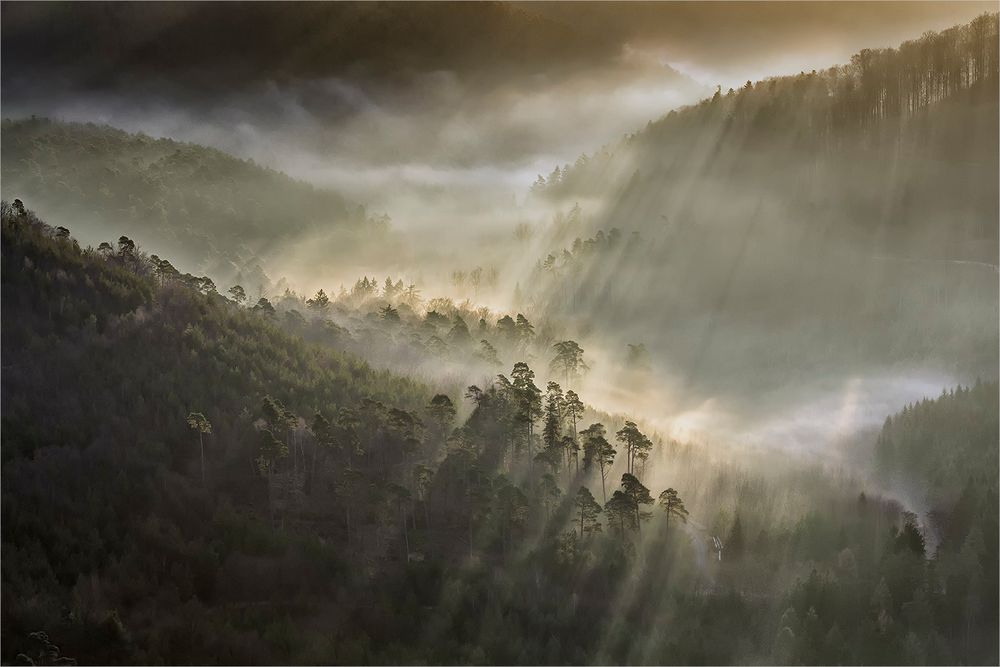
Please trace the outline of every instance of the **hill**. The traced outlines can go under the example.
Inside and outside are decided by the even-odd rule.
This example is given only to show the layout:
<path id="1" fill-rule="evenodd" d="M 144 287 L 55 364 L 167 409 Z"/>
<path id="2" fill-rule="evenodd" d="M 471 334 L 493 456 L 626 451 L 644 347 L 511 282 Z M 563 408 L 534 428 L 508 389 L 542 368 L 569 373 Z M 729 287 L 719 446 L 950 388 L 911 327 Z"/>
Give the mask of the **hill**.
<path id="1" fill-rule="evenodd" d="M 535 184 L 534 196 L 567 208 L 580 201 L 585 222 L 551 232 L 549 258 L 540 257 L 535 273 L 522 280 L 537 307 L 649 347 L 652 356 L 666 358 L 672 371 L 712 392 L 770 389 L 817 372 L 864 371 L 883 364 L 940 368 L 961 378 L 996 377 L 999 189 L 996 14 L 889 49 L 862 51 L 843 67 L 747 84 L 666 116 L 624 141 L 558 169 Z M 611 248 L 611 229 L 624 241 Z"/>
<path id="2" fill-rule="evenodd" d="M 71 654 L 91 662 L 146 662 L 165 655 L 184 662 L 215 653 L 236 662 L 267 660 L 252 642 L 244 647 L 212 635 L 210 613 L 197 602 L 222 593 L 215 585 L 221 568 L 232 567 L 234 595 L 257 566 L 290 574 L 308 549 L 319 549 L 312 562 L 323 571 L 340 571 L 335 550 L 294 538 L 280 540 L 270 527 L 290 516 L 299 517 L 307 462 L 316 470 L 315 445 L 305 454 L 305 420 L 320 410 L 334 418 L 342 409 L 405 415 L 427 402 L 426 388 L 331 351 L 304 344 L 275 327 L 265 310 L 241 309 L 199 282 L 192 283 L 123 241 L 117 252 L 83 250 L 62 231 L 46 226 L 17 203 L 3 206 L 3 591 L 4 663 L 34 646 L 29 633 L 45 629 Z M 153 611 L 173 618 L 148 635 L 140 618 Z M 190 423 L 193 412 L 203 416 L 209 426 L 201 447 Z M 188 649 L 167 647 L 196 626 Z M 357 466 L 359 486 L 367 479 L 368 465 Z M 385 446 L 398 447 L 401 435 L 385 436 Z M 366 436 L 359 444 L 374 453 Z"/>
<path id="3" fill-rule="evenodd" d="M 206 147 L 129 133 L 106 126 L 60 122 L 46 119 L 3 120 L 1 137 L 3 149 L 2 163 L 3 193 L 8 200 L 19 197 L 33 202 L 47 219 L 73 228 L 82 240 L 94 244 L 124 232 L 145 246 L 154 247 L 191 271 L 210 273 L 219 281 L 240 278 L 252 288 L 266 280 L 259 264 L 280 246 L 314 233 L 337 240 L 335 252 L 348 253 L 370 234 L 386 229 L 387 219 L 370 217 L 363 207 L 346 201 L 335 192 L 316 188 L 278 172 Z"/>
<path id="4" fill-rule="evenodd" d="M 896 49 L 863 49 L 847 65 L 750 83 L 666 115 L 625 140 L 554 172 L 538 182 L 535 191 L 557 199 L 582 200 L 599 194 L 607 198 L 600 223 L 650 232 L 699 223 L 732 226 L 760 208 L 781 216 L 799 228 L 833 228 L 836 233 L 863 233 L 862 238 L 882 246 L 938 231 L 936 240 L 960 238 L 950 250 L 958 257 L 971 251 L 961 243 L 979 242 L 981 255 L 970 258 L 996 261 L 997 174 L 997 14 L 991 14 L 939 33 L 929 33 Z M 726 193 L 720 202 L 707 201 L 716 192 Z"/>
<path id="5" fill-rule="evenodd" d="M 456 405 L 418 385 L 284 333 L 266 299 L 247 309 L 238 294 L 227 300 L 209 282 L 176 272 L 166 260 L 146 255 L 124 236 L 116 249 L 82 250 L 65 229 L 47 226 L 17 201 L 1 207 L 3 328 L 2 611 L 3 662 L 196 663 L 358 663 L 765 662 L 824 664 L 839 662 L 988 662 L 997 659 L 995 585 L 984 565 L 995 559 L 995 480 L 940 505 L 941 516 L 958 528 L 930 562 L 919 529 L 898 504 L 872 493 L 858 497 L 856 481 L 798 469 L 753 476 L 735 466 L 707 463 L 699 449 L 655 443 L 627 422 L 611 446 L 593 426 L 586 432 L 565 418 L 560 386 L 535 387 L 526 363 L 484 388 L 468 388 L 474 410 L 466 423 L 453 424 Z M 678 489 L 655 508 L 643 481 L 647 460 L 667 460 Z M 705 558 L 706 528 L 686 525 L 681 496 L 725 543 L 723 562 Z M 596 500 L 606 465 L 614 466 L 604 507 Z M 983 389 L 954 396 L 963 405 Z"/>

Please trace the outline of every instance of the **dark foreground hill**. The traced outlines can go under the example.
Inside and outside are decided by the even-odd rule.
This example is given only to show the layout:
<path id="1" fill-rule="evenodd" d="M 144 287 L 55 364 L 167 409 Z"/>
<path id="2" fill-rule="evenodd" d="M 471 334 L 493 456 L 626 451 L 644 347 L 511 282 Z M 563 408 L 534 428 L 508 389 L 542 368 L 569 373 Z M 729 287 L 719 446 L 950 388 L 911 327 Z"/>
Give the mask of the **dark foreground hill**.
<path id="1" fill-rule="evenodd" d="M 813 470 L 764 479 L 721 464 L 684 479 L 672 468 L 681 497 L 727 498 L 691 508 L 725 544 L 723 561 L 706 557 L 708 535 L 646 503 L 643 484 L 627 477 L 602 510 L 594 469 L 572 477 L 549 446 L 532 460 L 522 448 L 526 425 L 518 405 L 531 379 L 519 368 L 514 382 L 469 391 L 476 405 L 468 422 L 452 430 L 453 403 L 412 383 L 290 336 L 275 324 L 266 300 L 251 308 L 216 293 L 210 282 L 179 274 L 164 260 L 144 254 L 126 238 L 100 251 L 80 248 L 65 229 L 47 227 L 17 202 L 2 209 L 2 429 L 2 661 L 50 665 L 62 656 L 86 663 L 658 663 L 991 663 L 997 661 L 996 476 L 965 475 L 974 454 L 963 455 L 942 479 L 914 478 L 935 486 L 935 521 L 950 528 L 936 553 L 929 553 L 917 519 L 877 493 Z M 996 425 L 996 384 L 978 386 L 893 419 L 883 436 L 897 451 L 936 450 L 961 438 L 966 453 L 995 448 L 996 429 L 965 428 L 959 405 L 972 401 L 977 421 Z M 700 466 L 696 451 L 671 444 L 664 455 L 677 465 Z M 560 425 L 547 419 L 527 442 L 540 446 L 559 433 Z M 788 493 L 799 499 L 790 520 L 774 501 Z M 961 489 L 941 494 L 941 487 L 969 477 Z"/>

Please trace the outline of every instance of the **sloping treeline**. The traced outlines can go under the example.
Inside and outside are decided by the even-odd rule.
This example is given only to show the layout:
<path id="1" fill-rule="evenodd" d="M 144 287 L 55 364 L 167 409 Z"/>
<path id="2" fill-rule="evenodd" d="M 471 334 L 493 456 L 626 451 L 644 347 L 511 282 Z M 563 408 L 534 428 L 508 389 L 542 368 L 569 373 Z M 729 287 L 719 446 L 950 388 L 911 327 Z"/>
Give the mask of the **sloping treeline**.
<path id="1" fill-rule="evenodd" d="M 849 64 L 792 76 L 774 77 L 718 93 L 698 104 L 673 111 L 635 135 L 628 142 L 663 142 L 685 133 L 697 135 L 707 121 L 724 119 L 728 131 L 739 126 L 748 129 L 746 136 L 762 139 L 793 131 L 796 143 L 814 146 L 829 145 L 844 131 L 877 128 L 882 120 L 910 118 L 934 104 L 971 92 L 984 100 L 995 95 L 998 68 L 998 14 L 983 14 L 969 23 L 937 32 L 931 31 L 896 48 L 864 49 L 853 56 Z M 617 151 L 609 147 L 554 170 L 547 178 L 539 176 L 532 191 L 556 197 L 583 196 L 600 182 Z"/>
<path id="2" fill-rule="evenodd" d="M 575 231 L 553 232 L 554 251 L 524 283 L 527 297 L 550 317 L 583 323 L 587 313 L 600 312 L 603 317 L 586 321 L 605 333 L 646 342 L 653 358 L 663 359 L 697 391 L 744 396 L 818 373 L 870 368 L 887 363 L 935 362 L 961 376 L 994 373 L 997 365 L 997 263 L 1000 172 L 998 141 L 997 14 L 986 14 L 966 24 L 889 49 L 864 50 L 843 67 L 753 82 L 675 111 L 609 148 L 538 180 L 534 194 L 568 207 L 575 201 L 593 202 Z M 622 240 L 642 238 L 642 243 L 588 243 L 598 229 L 620 229 Z"/>
<path id="3" fill-rule="evenodd" d="M 964 429 L 961 415 L 972 409 L 985 424 L 996 424 L 995 383 L 961 391 L 892 419 L 881 437 L 897 450 L 936 450 L 947 459 L 947 434 L 968 442 L 944 483 L 969 476 L 965 490 L 938 496 L 934 517 L 950 531 L 931 554 L 916 519 L 876 494 L 838 493 L 788 525 L 770 521 L 754 497 L 773 497 L 778 490 L 759 480 L 705 479 L 709 491 L 737 483 L 736 517 L 722 527 L 724 558 L 705 558 L 677 486 L 655 494 L 644 485 L 656 446 L 632 421 L 612 434 L 601 423 L 581 424 L 582 400 L 571 388 L 585 364 L 581 348 L 567 340 L 554 350 L 553 381 L 539 388 L 532 369 L 522 361 L 484 387 L 468 387 L 472 416 L 458 424 L 453 399 L 287 334 L 266 305 L 255 309 L 219 295 L 208 280 L 178 273 L 125 238 L 102 249 L 80 249 L 65 229 L 48 227 L 18 203 L 2 207 L 3 371 L 3 661 L 17 661 L 299 663 L 717 663 L 757 661 L 796 664 L 996 661 L 996 480 L 971 473 L 978 454 L 995 445 L 995 429 Z"/>
<path id="4" fill-rule="evenodd" d="M 82 250 L 66 230 L 41 223 L 19 200 L 3 207 L 4 379 L 4 625 L 12 654 L 49 651 L 38 632 L 58 640 L 64 654 L 102 661 L 186 660 L 217 653 L 222 638 L 209 636 L 232 608 L 247 610 L 240 582 L 260 570 L 288 578 L 287 564 L 312 549 L 319 560 L 280 593 L 269 584 L 247 595 L 274 603 L 314 586 L 339 593 L 369 583 L 344 574 L 372 562 L 399 575 L 426 560 L 434 563 L 429 581 L 438 581 L 441 566 L 471 554 L 498 559 L 547 531 L 574 550 L 602 531 L 598 515 L 606 510 L 613 533 L 607 544 L 629 549 L 653 499 L 639 480 L 652 444 L 631 421 L 618 433 L 628 465 L 619 490 L 607 482 L 616 457 L 602 424 L 578 425 L 584 407 L 577 394 L 550 382 L 544 395 L 524 362 L 485 390 L 469 387 L 475 409 L 469 422 L 454 429 L 455 406 L 445 394 L 428 398 L 424 388 L 325 349 L 306 345 L 282 332 L 266 299 L 250 309 L 217 293 L 211 280 L 180 273 L 166 260 L 144 254 L 129 238 Z M 580 347 L 569 341 L 557 346 L 554 366 L 570 381 L 584 366 Z M 223 649 L 235 661 L 258 661 L 282 655 L 260 646 L 259 638 Z M 185 650 L 175 645 L 186 615 L 205 625 Z M 683 502 L 672 489 L 661 503 L 667 515 L 684 518 Z M 599 471 L 606 502 L 602 507 L 583 483 Z M 361 660 L 347 647 L 337 661 Z M 578 491 L 564 498 L 560 480 Z M 151 623 L 151 611 L 166 615 Z"/>
<path id="5" fill-rule="evenodd" d="M 386 230 L 389 218 L 372 214 L 333 191 L 317 188 L 266 167 L 203 146 L 131 133 L 101 125 L 63 122 L 42 118 L 2 121 L 3 146 L 2 172 L 5 192 L 42 204 L 53 215 L 65 220 L 84 218 L 90 228 L 130 229 L 130 234 L 163 251 L 175 253 L 193 266 L 209 266 L 216 277 L 242 272 L 256 284 L 267 280 L 258 266 L 258 250 L 320 231 L 339 233 L 342 246 L 351 247 L 366 232 Z"/>

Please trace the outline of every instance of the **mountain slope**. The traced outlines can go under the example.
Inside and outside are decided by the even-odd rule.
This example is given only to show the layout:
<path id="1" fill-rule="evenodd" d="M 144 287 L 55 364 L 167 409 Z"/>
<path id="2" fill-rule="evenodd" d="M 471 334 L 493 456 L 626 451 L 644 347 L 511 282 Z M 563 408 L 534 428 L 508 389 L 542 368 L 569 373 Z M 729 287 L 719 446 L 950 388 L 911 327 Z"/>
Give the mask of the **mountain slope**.
<path id="1" fill-rule="evenodd" d="M 331 413 L 369 401 L 375 409 L 412 409 L 426 403 L 426 388 L 330 351 L 303 344 L 272 325 L 266 314 L 238 308 L 217 294 L 204 294 L 168 277 L 157 278 L 149 258 L 128 250 L 107 256 L 80 246 L 18 207 L 3 206 L 3 302 L 3 662 L 14 662 L 17 651 L 31 651 L 30 633 L 46 629 L 69 656 L 106 664 L 163 660 L 200 661 L 209 655 L 234 662 L 267 661 L 270 650 L 249 634 L 239 641 L 211 634 L 218 622 L 206 605 L 231 595 L 226 590 L 259 566 L 287 579 L 279 585 L 287 596 L 295 590 L 286 568 L 313 548 L 321 568 L 343 573 L 340 557 L 332 550 L 273 533 L 266 521 L 268 507 L 284 516 L 298 507 L 279 482 L 298 488 L 306 462 L 300 419 L 262 432 L 258 416 L 272 395 L 293 414 Z M 199 439 L 187 422 L 191 412 L 202 412 L 212 427 L 204 439 L 204 471 L 199 473 Z M 187 648 L 169 644 L 185 633 Z M 151 624 L 146 615 L 154 612 L 161 622 Z M 255 470 L 268 460 L 267 476 Z M 282 443 L 261 438 L 272 432 Z M 199 627 L 193 634 L 184 617 Z"/>
<path id="2" fill-rule="evenodd" d="M 372 221 L 362 207 L 348 202 L 334 192 L 313 187 L 277 172 L 205 147 L 123 132 L 106 126 L 58 122 L 43 118 L 2 122 L 2 170 L 4 198 L 32 200 L 46 218 L 72 228 L 82 240 L 94 244 L 124 232 L 145 246 L 153 247 L 194 271 L 210 273 L 217 279 L 229 279 L 242 270 L 254 275 L 245 279 L 253 288 L 263 279 L 258 264 L 277 248 L 310 234 L 328 234 L 341 241 L 337 251 L 347 253 L 365 238 L 367 233 L 385 227 L 385 220 Z"/>
<path id="3" fill-rule="evenodd" d="M 674 111 L 619 144 L 582 159 L 535 189 L 549 196 L 569 200 L 599 193 L 609 198 L 603 215 L 608 222 L 649 230 L 663 226 L 663 214 L 671 223 L 711 222 L 713 217 L 728 220 L 763 200 L 782 198 L 790 213 L 803 216 L 797 223 L 805 226 L 835 206 L 837 225 L 914 227 L 934 224 L 947 214 L 950 234 L 960 231 L 972 240 L 996 240 L 995 227 L 986 223 L 996 217 L 997 125 L 997 15 L 993 13 L 940 33 L 931 33 L 893 49 L 867 49 L 855 55 L 850 64 L 819 72 L 772 78 L 716 95 L 697 105 Z M 721 189 L 727 200 L 709 208 L 704 199 Z"/>
<path id="4" fill-rule="evenodd" d="M 606 506 L 590 519 L 578 513 L 578 498 L 593 513 L 601 484 L 585 455 L 579 474 L 559 465 L 570 427 L 558 425 L 558 386 L 547 386 L 545 427 L 531 433 L 522 398 L 541 395 L 525 367 L 481 390 L 470 388 L 474 413 L 453 430 L 454 404 L 440 396 L 428 402 L 425 388 L 289 336 L 275 326 L 266 301 L 249 310 L 122 242 L 118 250 L 81 250 L 65 231 L 44 225 L 17 202 L 2 207 L 2 549 L 3 662 L 74 658 L 86 663 L 503 663 L 783 663 L 990 662 L 996 657 L 995 590 L 978 570 L 994 550 L 986 485 L 940 505 L 941 515 L 956 528 L 934 561 L 926 561 L 921 534 L 899 505 L 876 494 L 858 496 L 857 481 L 797 469 L 764 476 L 705 459 L 701 447 L 654 447 L 651 452 L 714 534 L 725 536 L 725 560 L 707 559 L 704 529 L 666 521 L 660 509 L 629 527 L 640 506 L 624 492 L 636 486 L 626 475 Z M 590 485 L 594 492 L 571 492 L 571 484 Z"/>
<path id="5" fill-rule="evenodd" d="M 710 391 L 776 388 L 819 371 L 862 371 L 882 364 L 929 367 L 967 379 L 996 376 L 999 187 L 996 14 L 891 49 L 862 51 L 845 67 L 757 82 L 672 113 L 622 142 L 559 170 L 532 188 L 536 197 L 560 203 L 587 202 L 583 218 L 592 221 L 552 237 L 551 258 L 523 281 L 537 306 L 588 323 L 630 343 L 642 342 L 674 372 Z M 595 253 L 583 239 L 614 228 L 626 239 L 636 232 L 642 241 Z"/>

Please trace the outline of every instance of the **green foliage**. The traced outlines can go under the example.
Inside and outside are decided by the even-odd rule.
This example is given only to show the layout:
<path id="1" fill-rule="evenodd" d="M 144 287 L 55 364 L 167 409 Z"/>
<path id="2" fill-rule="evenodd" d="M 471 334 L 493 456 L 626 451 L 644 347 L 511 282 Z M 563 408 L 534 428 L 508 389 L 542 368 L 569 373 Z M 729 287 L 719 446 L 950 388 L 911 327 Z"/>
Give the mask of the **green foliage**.
<path id="1" fill-rule="evenodd" d="M 956 493 L 969 479 L 984 480 L 998 464 L 996 442 L 1000 441 L 997 420 L 993 418 L 998 400 L 997 382 L 978 382 L 972 387 L 958 387 L 944 392 L 936 399 L 926 399 L 918 403 L 906 406 L 900 414 L 887 419 L 876 443 L 875 464 L 882 478 L 889 483 L 898 478 L 919 478 L 927 484 L 932 495 L 938 497 Z"/>
<path id="2" fill-rule="evenodd" d="M 792 480 L 809 489 L 809 506 L 780 521 L 766 503 L 793 485 L 714 470 L 694 484 L 681 476 L 658 496 L 664 513 L 643 513 L 654 497 L 635 473 L 627 472 L 602 508 L 589 489 L 622 469 L 601 422 L 576 432 L 582 399 L 551 385 L 543 398 L 525 361 L 483 388 L 470 387 L 471 415 L 461 424 L 451 398 L 288 334 L 268 313 L 250 309 L 176 276 L 161 276 L 140 248 L 82 250 L 70 238 L 40 222 L 22 205 L 2 206 L 3 416 L 2 520 L 4 661 L 116 663 L 461 663 L 852 664 L 997 662 L 997 490 L 995 477 L 975 470 L 976 457 L 995 447 L 996 383 L 981 384 L 908 409 L 888 420 L 877 449 L 920 459 L 888 468 L 911 473 L 931 491 L 932 512 L 918 518 L 876 492 L 799 471 Z M 533 445 L 565 462 L 578 434 L 585 462 L 562 489 L 559 477 L 534 462 Z M 634 463 L 654 444 L 632 421 L 618 431 Z M 711 511 L 725 540 L 722 561 L 707 557 L 708 537 L 699 526 Z M 208 436 L 206 484 L 198 483 L 191 431 Z M 948 472 L 934 485 L 936 467 Z"/>
<path id="3" fill-rule="evenodd" d="M 105 126 L 34 119 L 2 122 L 4 191 L 45 204 L 48 215 L 67 220 L 80 219 L 80 212 L 87 212 L 79 226 L 93 233 L 108 226 L 123 229 L 166 252 L 178 255 L 191 266 L 210 265 L 217 276 L 234 265 L 256 284 L 266 279 L 255 266 L 259 260 L 249 248 L 264 247 L 322 229 L 342 231 L 338 252 L 349 250 L 357 240 L 351 234 L 376 225 L 362 207 L 350 204 L 335 192 L 319 189 L 274 171 L 205 147 L 129 133 Z"/>
<path id="4" fill-rule="evenodd" d="M 686 372 L 692 392 L 740 398 L 836 372 L 852 372 L 919 359 L 961 378 L 995 372 L 998 362 L 998 292 L 996 278 L 1000 184 L 996 155 L 998 140 L 998 18 L 992 12 L 961 26 L 926 34 L 895 49 L 865 49 L 844 66 L 759 81 L 672 112 L 610 146 L 565 167 L 534 194 L 564 208 L 578 201 L 597 201 L 584 229 L 551 221 L 552 249 L 541 254 L 523 295 L 554 319 L 601 313 L 589 323 L 602 334 L 617 335 L 623 330 L 657 332 L 647 343 L 652 356 Z M 613 226 L 625 224 L 636 231 L 612 242 Z M 636 348 L 632 360 L 640 370 L 643 356 Z"/>
<path id="5" fill-rule="evenodd" d="M 673 516 L 686 523 L 689 514 L 678 494 L 676 490 L 672 488 L 668 488 L 661 493 L 658 499 L 659 505 L 663 510 L 668 520 Z"/>

